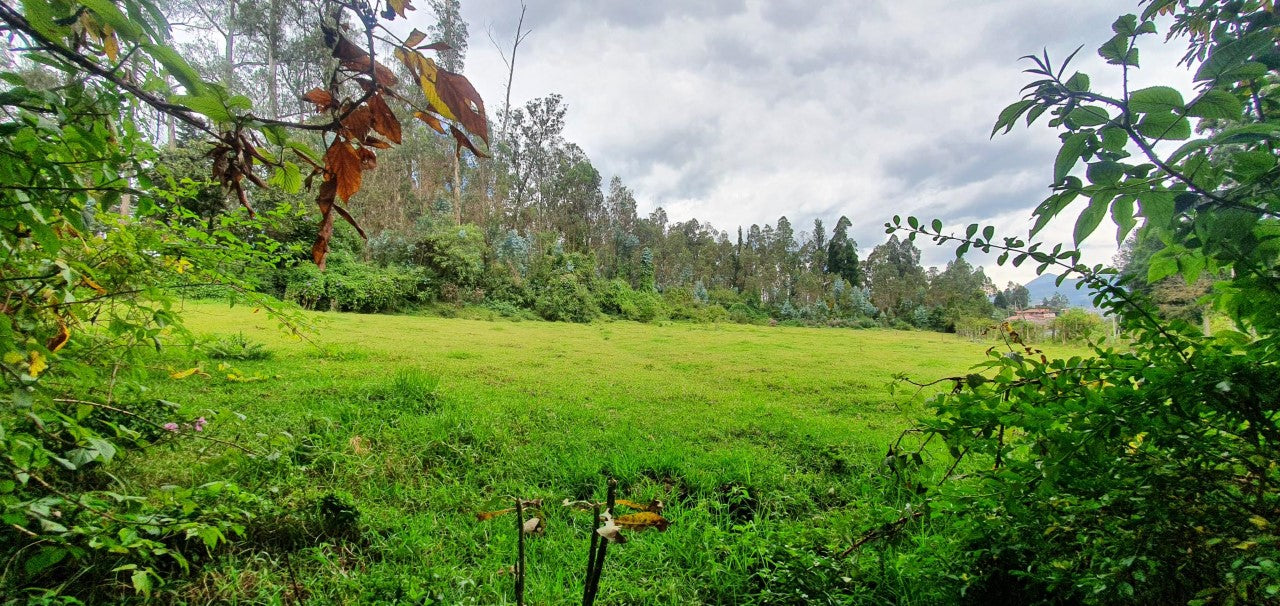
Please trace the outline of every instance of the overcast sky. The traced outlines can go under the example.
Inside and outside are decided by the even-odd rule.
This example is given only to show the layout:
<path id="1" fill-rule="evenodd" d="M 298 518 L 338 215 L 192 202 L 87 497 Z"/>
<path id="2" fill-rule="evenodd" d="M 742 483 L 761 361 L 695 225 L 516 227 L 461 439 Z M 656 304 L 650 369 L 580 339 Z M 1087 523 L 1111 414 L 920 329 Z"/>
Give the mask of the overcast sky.
<path id="1" fill-rule="evenodd" d="M 1046 196 L 1058 140 L 1055 132 L 1041 124 L 990 140 L 987 136 L 998 113 L 1029 79 L 1017 57 L 1046 48 L 1058 60 L 1084 44 L 1074 67 L 1092 75 L 1095 90 L 1116 90 L 1120 73 L 1102 62 L 1093 50 L 1111 36 L 1110 25 L 1119 14 L 1140 11 L 1136 3 L 1099 0 L 884 1 L 726 0 L 528 0 L 525 25 L 534 31 L 518 51 L 512 105 L 552 93 L 562 94 L 569 109 L 565 137 L 583 147 L 606 182 L 615 174 L 635 192 L 642 214 L 661 205 L 673 221 L 697 218 L 726 231 L 787 216 L 798 231 L 811 231 L 814 218 L 822 218 L 829 231 L 841 214 L 851 218 L 863 255 L 886 238 L 881 225 L 895 213 L 941 218 L 949 224 L 994 223 L 1006 235 L 1026 235 L 1031 209 Z M 492 119 L 502 103 L 507 70 L 488 33 L 508 48 L 520 11 L 519 0 L 463 0 L 463 13 L 472 33 L 465 71 L 487 101 Z M 1169 82 L 1189 91 L 1187 72 L 1175 66 L 1179 48 L 1162 48 L 1163 37 L 1148 36 L 1142 48 L 1143 65 L 1132 86 Z M 1106 262 L 1114 252 L 1114 228 L 1105 223 L 1085 247 L 1090 261 Z M 998 268 L 984 262 L 996 283 L 1035 277 L 1028 269 Z M 951 251 L 921 241 L 925 265 L 942 265 L 954 255 Z M 1061 221 L 1049 236 L 1068 241 L 1073 221 Z M 432 19 L 426 7 L 410 18 Z"/>

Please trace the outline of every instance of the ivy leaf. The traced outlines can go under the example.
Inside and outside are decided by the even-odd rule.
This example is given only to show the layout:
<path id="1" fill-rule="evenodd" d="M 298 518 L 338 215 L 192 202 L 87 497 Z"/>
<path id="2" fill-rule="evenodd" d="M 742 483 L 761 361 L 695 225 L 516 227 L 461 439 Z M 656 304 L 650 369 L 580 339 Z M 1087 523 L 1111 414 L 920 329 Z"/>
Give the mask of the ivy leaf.
<path id="1" fill-rule="evenodd" d="M 1165 86 L 1154 86 L 1135 91 L 1131 93 L 1128 106 L 1131 111 L 1139 113 L 1168 112 L 1181 111 L 1184 106 L 1183 98 L 1178 90 Z"/>

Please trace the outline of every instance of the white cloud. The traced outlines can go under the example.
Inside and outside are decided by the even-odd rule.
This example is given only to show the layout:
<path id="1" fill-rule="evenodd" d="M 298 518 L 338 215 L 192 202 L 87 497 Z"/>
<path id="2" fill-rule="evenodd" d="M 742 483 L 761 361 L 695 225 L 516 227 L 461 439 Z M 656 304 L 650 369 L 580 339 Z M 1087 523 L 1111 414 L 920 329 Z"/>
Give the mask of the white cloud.
<path id="1" fill-rule="evenodd" d="M 1058 138 L 1042 125 L 988 141 L 993 119 L 1029 79 L 1016 57 L 1045 48 L 1059 60 L 1083 43 L 1075 68 L 1092 74 L 1096 89 L 1118 89 L 1120 72 L 1100 61 L 1093 50 L 1109 37 L 1112 19 L 1138 7 L 1102 0 L 1062 2 L 916 0 L 908 2 L 656 1 L 529 1 L 526 25 L 534 29 L 517 58 L 513 105 L 553 92 L 562 94 L 569 108 L 566 137 L 582 146 L 605 178 L 617 173 L 636 193 L 642 213 L 662 205 L 672 220 L 702 219 L 722 230 L 789 217 L 797 229 L 809 229 L 815 216 L 831 225 L 842 213 L 854 220 L 854 235 L 867 250 L 884 239 L 880 225 L 895 213 L 939 217 L 950 223 L 982 222 L 1025 236 L 1030 212 L 1046 194 Z M 463 5 L 473 32 L 466 71 L 496 114 L 501 104 L 507 69 L 486 35 L 487 28 L 506 47 L 520 12 L 518 2 L 478 0 Z M 1173 81 L 1189 89 L 1184 71 L 1164 66 L 1133 73 L 1132 86 Z M 1147 65 L 1172 66 L 1179 54 L 1149 36 L 1142 50 Z M 1106 262 L 1115 247 L 1105 225 L 1086 248 L 1087 261 Z M 988 269 L 998 281 L 1030 279 L 1025 268 Z M 1071 220 L 1062 220 L 1044 233 L 1049 239 L 1070 240 Z M 926 263 L 943 264 L 951 254 L 922 242 Z"/>

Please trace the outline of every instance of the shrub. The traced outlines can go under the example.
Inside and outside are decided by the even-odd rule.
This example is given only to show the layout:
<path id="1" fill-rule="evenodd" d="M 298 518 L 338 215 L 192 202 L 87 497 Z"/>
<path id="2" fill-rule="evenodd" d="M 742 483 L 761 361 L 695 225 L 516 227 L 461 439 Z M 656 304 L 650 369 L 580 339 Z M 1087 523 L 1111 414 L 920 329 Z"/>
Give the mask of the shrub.
<path id="1" fill-rule="evenodd" d="M 243 361 L 248 361 L 269 359 L 273 354 L 262 343 L 250 340 L 242 332 L 231 335 L 222 335 L 209 337 L 201 347 L 212 359 L 227 359 Z"/>
<path id="2" fill-rule="evenodd" d="M 565 274 L 553 278 L 549 283 L 542 285 L 538 288 L 534 306 L 535 311 L 543 318 L 554 321 L 588 322 L 599 316 L 599 308 L 591 291 L 577 280 L 573 274 Z"/>

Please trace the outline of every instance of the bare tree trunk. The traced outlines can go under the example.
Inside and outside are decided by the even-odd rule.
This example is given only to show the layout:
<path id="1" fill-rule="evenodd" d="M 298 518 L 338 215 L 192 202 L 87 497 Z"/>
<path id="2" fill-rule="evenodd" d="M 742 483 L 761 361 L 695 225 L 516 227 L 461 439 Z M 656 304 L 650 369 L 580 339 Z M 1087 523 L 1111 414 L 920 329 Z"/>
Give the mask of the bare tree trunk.
<path id="1" fill-rule="evenodd" d="M 460 153 L 454 153 L 453 170 L 454 200 L 453 208 L 455 225 L 462 225 L 462 185 L 460 177 Z"/>

